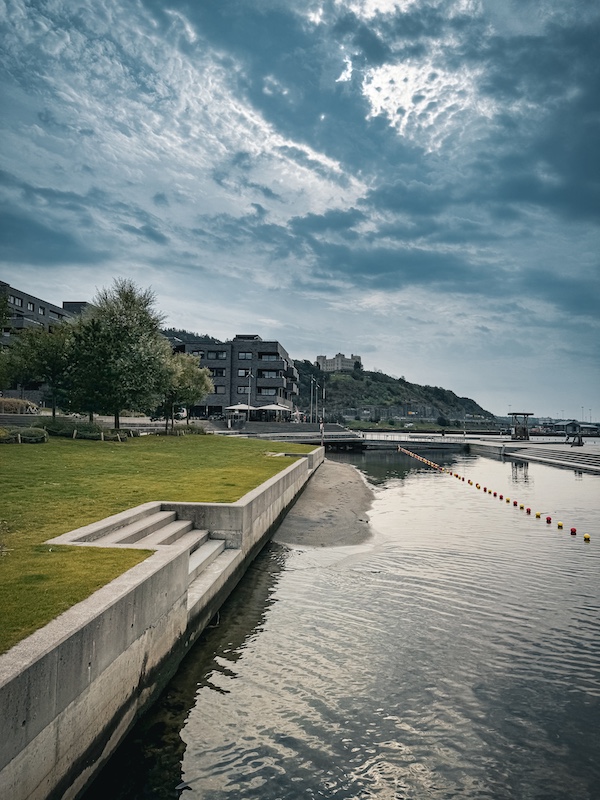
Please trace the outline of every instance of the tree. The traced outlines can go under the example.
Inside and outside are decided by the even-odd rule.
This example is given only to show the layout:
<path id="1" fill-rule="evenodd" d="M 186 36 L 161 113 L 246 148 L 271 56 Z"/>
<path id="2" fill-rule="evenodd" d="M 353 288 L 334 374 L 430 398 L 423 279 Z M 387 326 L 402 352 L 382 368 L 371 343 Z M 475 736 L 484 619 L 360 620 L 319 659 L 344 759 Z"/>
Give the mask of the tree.
<path id="1" fill-rule="evenodd" d="M 9 356 L 9 349 L 7 348 L 0 347 L 0 390 L 2 390 L 9 387 L 12 381 L 10 357 Z"/>
<path id="2" fill-rule="evenodd" d="M 52 415 L 55 419 L 57 402 L 65 397 L 68 385 L 69 365 L 71 346 L 71 326 L 67 323 L 54 326 L 52 332 L 39 327 L 26 328 L 16 337 L 9 356 L 9 371 L 13 380 L 19 384 L 34 383 L 47 384 L 50 390 L 52 407 Z"/>
<path id="3" fill-rule="evenodd" d="M 8 303 L 8 295 L 4 292 L 0 292 L 0 334 L 2 329 L 6 326 L 10 318 L 10 311 Z"/>
<path id="4" fill-rule="evenodd" d="M 146 410 L 154 406 L 168 384 L 168 365 L 171 354 L 169 344 L 159 332 L 163 316 L 154 310 L 155 294 L 149 289 L 139 289 L 130 279 L 116 278 L 111 289 L 101 289 L 94 298 L 93 304 L 75 324 L 73 361 L 71 374 L 73 403 L 91 415 L 94 411 L 114 415 L 114 428 L 120 428 L 120 413 L 123 409 Z"/>
<path id="5" fill-rule="evenodd" d="M 186 409 L 188 421 L 190 416 L 191 407 L 199 403 L 201 399 L 214 390 L 209 370 L 205 368 L 200 368 L 198 359 L 190 354 L 176 353 L 171 358 L 169 364 L 169 381 L 165 395 L 164 405 L 166 422 L 167 427 L 170 418 L 172 429 L 174 426 L 175 408 L 182 406 Z"/>

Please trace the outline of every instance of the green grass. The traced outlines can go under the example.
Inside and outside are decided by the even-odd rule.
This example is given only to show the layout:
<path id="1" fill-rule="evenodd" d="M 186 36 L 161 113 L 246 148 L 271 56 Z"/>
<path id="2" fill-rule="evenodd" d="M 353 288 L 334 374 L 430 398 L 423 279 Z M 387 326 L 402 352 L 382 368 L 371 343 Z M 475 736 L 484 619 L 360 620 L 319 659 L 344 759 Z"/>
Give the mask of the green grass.
<path id="1" fill-rule="evenodd" d="M 148 501 L 233 502 L 292 463 L 292 459 L 268 457 L 267 452 L 308 452 L 311 447 L 255 440 L 210 436 L 157 437 L 146 436 L 118 443 L 53 438 L 46 444 L 2 445 L 0 451 L 0 639 L 1 653 L 148 556 L 149 551 L 43 545 L 45 541 L 63 533 Z"/>

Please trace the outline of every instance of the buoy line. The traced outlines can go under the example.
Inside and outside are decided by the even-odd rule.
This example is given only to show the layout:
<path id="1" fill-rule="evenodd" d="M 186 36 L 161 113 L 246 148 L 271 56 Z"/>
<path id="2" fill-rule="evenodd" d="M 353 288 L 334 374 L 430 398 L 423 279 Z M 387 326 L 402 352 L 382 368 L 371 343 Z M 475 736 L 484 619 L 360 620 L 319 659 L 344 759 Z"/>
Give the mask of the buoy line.
<path id="1" fill-rule="evenodd" d="M 398 445 L 398 451 L 425 464 L 438 471 L 449 475 L 468 485 L 473 486 L 473 481 L 449 470 L 436 463 Z M 504 495 L 490 489 L 485 485 L 482 492 L 491 496 L 496 497 L 500 500 L 504 500 Z M 525 510 L 527 515 L 531 516 L 531 508 L 513 499 L 512 506 L 521 510 Z M 591 538 L 589 533 L 584 533 L 583 538 L 584 542 L 590 542 Z M 577 534 L 577 527 L 570 527 L 570 533 L 573 537 Z M 557 521 L 557 529 L 562 530 L 564 526 L 562 521 Z M 546 515 L 546 524 L 552 524 L 552 516 Z M 543 513 L 539 511 L 535 513 L 535 519 L 540 519 Z M 480 483 L 475 483 L 475 488 L 479 490 L 482 489 Z M 511 501 L 510 497 L 506 497 L 505 503 L 510 505 Z"/>

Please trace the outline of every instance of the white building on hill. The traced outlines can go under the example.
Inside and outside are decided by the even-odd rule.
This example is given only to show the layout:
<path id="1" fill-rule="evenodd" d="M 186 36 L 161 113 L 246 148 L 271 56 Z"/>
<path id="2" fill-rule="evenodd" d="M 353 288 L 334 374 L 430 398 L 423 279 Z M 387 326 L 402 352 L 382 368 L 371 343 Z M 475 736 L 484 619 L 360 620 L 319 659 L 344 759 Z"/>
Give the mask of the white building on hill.
<path id="1" fill-rule="evenodd" d="M 324 372 L 353 371 L 358 363 L 358 368 L 362 368 L 361 357 L 353 354 L 348 359 L 343 353 L 338 353 L 332 358 L 328 358 L 323 355 L 316 356 L 316 365 Z"/>

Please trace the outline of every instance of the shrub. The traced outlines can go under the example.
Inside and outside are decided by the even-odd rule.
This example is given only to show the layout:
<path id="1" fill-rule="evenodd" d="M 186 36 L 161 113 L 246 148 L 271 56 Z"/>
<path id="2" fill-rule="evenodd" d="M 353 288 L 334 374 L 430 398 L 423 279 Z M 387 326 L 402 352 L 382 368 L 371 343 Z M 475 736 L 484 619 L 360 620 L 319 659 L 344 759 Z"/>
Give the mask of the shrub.
<path id="1" fill-rule="evenodd" d="M 92 430 L 81 429 L 79 426 L 76 426 L 74 430 L 76 431 L 76 437 L 73 438 L 92 440 L 102 440 L 102 434 L 101 430 L 96 431 Z M 70 435 L 73 436 L 73 434 Z"/>
<path id="2" fill-rule="evenodd" d="M 18 440 L 17 433 L 5 428 L 0 428 L 0 444 L 7 444 L 16 443 Z"/>
<path id="3" fill-rule="evenodd" d="M 9 431 L 9 434 L 14 442 L 21 441 L 21 443 L 42 443 L 47 441 L 47 434 L 45 430 L 41 428 L 30 427 L 28 428 L 24 427 L 22 428 L 14 428 Z"/>
<path id="4" fill-rule="evenodd" d="M 38 411 L 37 405 L 26 399 L 12 398 L 0 398 L 0 413 L 33 413 Z"/>
<path id="5" fill-rule="evenodd" d="M 100 435 L 102 431 L 102 427 L 94 423 L 71 420 L 57 420 L 48 423 L 44 426 L 50 436 L 56 436 L 71 437 L 76 429 L 78 438 L 94 438 L 101 439 Z M 94 434 L 94 436 L 89 436 L 86 434 Z"/>
<path id="6" fill-rule="evenodd" d="M 206 435 L 206 431 L 204 427 L 197 425 L 191 424 L 185 428 L 186 433 L 200 435 Z"/>
<path id="7" fill-rule="evenodd" d="M 125 442 L 130 435 L 129 431 L 120 429 L 121 430 L 112 430 L 104 432 L 104 441 L 118 441 Z"/>

